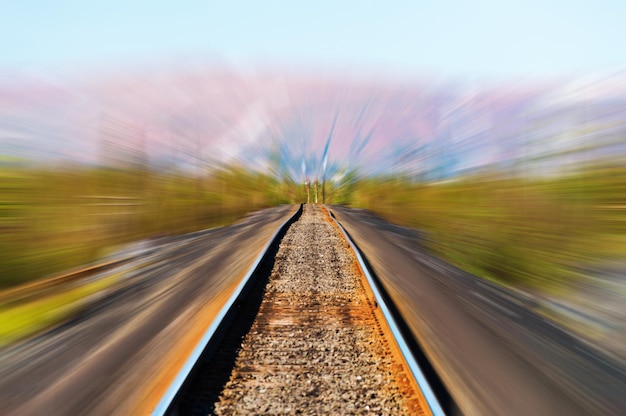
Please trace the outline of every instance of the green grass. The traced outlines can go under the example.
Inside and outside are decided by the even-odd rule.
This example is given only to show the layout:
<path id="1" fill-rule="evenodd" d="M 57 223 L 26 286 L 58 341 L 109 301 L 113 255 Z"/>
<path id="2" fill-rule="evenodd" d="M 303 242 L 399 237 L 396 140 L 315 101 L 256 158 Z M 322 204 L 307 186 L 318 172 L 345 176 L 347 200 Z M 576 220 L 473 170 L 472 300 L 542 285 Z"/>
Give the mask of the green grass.
<path id="1" fill-rule="evenodd" d="M 83 307 L 88 297 L 115 284 L 121 278 L 121 274 L 115 274 L 59 293 L 32 300 L 28 300 L 21 302 L 8 302 L 0 306 L 0 348 L 21 339 L 29 336 L 58 323 L 70 317 Z"/>

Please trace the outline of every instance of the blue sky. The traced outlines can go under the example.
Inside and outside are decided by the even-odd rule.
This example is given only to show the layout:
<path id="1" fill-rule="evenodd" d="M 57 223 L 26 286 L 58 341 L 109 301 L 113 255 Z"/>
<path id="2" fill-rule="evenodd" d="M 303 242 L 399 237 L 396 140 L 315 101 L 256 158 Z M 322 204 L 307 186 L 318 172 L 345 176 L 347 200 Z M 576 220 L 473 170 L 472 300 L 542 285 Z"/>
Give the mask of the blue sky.
<path id="1" fill-rule="evenodd" d="M 451 74 L 498 76 L 571 74 L 590 71 L 624 69 L 626 62 L 626 1 L 615 0 L 555 1 L 368 1 L 202 1 L 198 0 L 158 1 L 111 0 L 99 2 L 59 0 L 55 1 L 0 0 L 0 69 L 22 69 L 45 71 L 49 69 L 90 67 L 94 65 L 117 66 L 191 57 L 219 59 L 239 64 L 254 63 L 319 67 L 400 71 L 406 73 L 425 71 Z"/>

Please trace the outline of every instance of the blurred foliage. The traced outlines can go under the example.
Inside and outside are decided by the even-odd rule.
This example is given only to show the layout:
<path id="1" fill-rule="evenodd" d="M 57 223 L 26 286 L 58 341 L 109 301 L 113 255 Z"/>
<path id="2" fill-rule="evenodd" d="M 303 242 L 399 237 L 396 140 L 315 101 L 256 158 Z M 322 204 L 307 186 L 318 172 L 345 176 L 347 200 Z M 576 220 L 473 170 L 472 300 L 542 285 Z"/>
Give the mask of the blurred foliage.
<path id="1" fill-rule="evenodd" d="M 163 173 L 144 169 L 67 166 L 60 168 L 38 168 L 12 165 L 0 168 L 0 287 L 7 287 L 55 273 L 96 260 L 113 247 L 140 239 L 186 232 L 230 223 L 253 210 L 295 200 L 300 192 L 295 184 L 234 166 L 213 170 L 203 178 L 176 172 Z"/>
<path id="2" fill-rule="evenodd" d="M 485 278 L 507 284 L 557 292 L 578 284 L 588 273 L 608 260 L 623 259 L 626 240 L 626 167 L 605 164 L 592 166 L 561 177 L 539 178 L 505 177 L 501 173 L 485 172 L 455 180 L 432 183 L 421 183 L 397 177 L 382 177 L 363 179 L 356 183 L 350 199 L 350 205 L 369 209 L 391 221 L 422 230 L 425 242 L 433 252 L 463 269 Z"/>
<path id="3" fill-rule="evenodd" d="M 370 209 L 391 221 L 421 230 L 426 245 L 437 255 L 476 275 L 503 283 L 555 291 L 577 284 L 591 270 L 607 260 L 623 258 L 626 241 L 626 167 L 605 164 L 592 166 L 568 175 L 530 179 L 498 172 L 484 172 L 449 181 L 421 182 L 398 176 L 360 178 L 356 172 L 348 172 L 338 181 L 318 182 L 318 202 L 343 204 Z M 75 166 L 61 169 L 12 166 L 0 167 L 0 287 L 8 287 L 75 267 L 96 260 L 122 244 L 142 239 L 182 233 L 233 222 L 248 212 L 282 203 L 307 202 L 307 188 L 285 176 L 277 177 L 250 171 L 240 166 L 221 167 L 199 177 L 172 171 L 165 173 L 152 170 Z M 314 203 L 314 184 L 310 184 L 310 200 Z"/>

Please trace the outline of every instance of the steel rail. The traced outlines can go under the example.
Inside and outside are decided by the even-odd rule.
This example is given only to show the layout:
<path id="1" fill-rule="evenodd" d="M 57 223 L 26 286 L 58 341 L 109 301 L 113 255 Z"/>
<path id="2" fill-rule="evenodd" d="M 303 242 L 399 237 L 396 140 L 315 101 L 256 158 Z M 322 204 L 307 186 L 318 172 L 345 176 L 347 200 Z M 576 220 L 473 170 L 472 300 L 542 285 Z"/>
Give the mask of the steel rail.
<path id="1" fill-rule="evenodd" d="M 179 371 L 177 375 L 164 394 L 152 413 L 153 416 L 164 416 L 174 400 L 178 392 L 192 371 L 196 363 L 227 315 L 234 306 L 236 302 L 250 281 L 271 246 L 275 241 L 277 237 L 283 230 L 302 210 L 302 204 L 298 210 L 281 224 L 263 248 L 246 274 L 217 315 Z"/>
<path id="2" fill-rule="evenodd" d="M 360 251 L 352 241 L 343 227 L 332 214 L 331 217 L 354 252 L 360 267 L 367 280 L 374 295 L 377 303 L 386 320 L 389 327 L 408 366 L 414 378 L 418 384 L 431 411 L 434 416 L 446 416 L 442 408 L 431 387 L 422 371 L 397 324 L 395 319 L 380 291 L 379 284 L 372 276 L 364 260 Z"/>

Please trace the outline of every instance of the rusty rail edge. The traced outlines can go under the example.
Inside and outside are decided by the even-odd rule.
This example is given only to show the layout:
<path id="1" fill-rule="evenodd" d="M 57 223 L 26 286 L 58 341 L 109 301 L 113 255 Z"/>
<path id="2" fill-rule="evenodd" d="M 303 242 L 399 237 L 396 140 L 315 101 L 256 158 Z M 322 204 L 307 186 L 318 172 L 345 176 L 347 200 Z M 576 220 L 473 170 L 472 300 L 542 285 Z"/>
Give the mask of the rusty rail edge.
<path id="1" fill-rule="evenodd" d="M 40 295 L 42 291 L 50 290 L 79 279 L 129 263 L 144 255 L 143 253 L 132 253 L 108 260 L 98 261 L 48 275 L 41 278 L 11 287 L 0 289 L 0 303 L 28 297 Z M 199 237 L 219 227 L 212 227 L 174 237 L 194 238 Z M 161 248 L 154 247 L 144 250 L 148 253 L 152 253 Z"/>
<path id="2" fill-rule="evenodd" d="M 228 314 L 234 306 L 237 300 L 251 280 L 266 255 L 272 244 L 274 244 L 277 237 L 301 212 L 303 208 L 301 204 L 299 209 L 279 226 L 263 248 L 246 274 L 233 293 L 221 309 L 216 317 L 188 358 L 173 381 L 168 388 L 155 408 L 152 412 L 152 416 L 162 416 L 166 415 L 168 410 L 175 398 L 178 392 L 191 373 L 196 363 Z"/>
<path id="3" fill-rule="evenodd" d="M 390 310 L 390 309 L 380 291 L 378 282 L 373 278 L 364 260 L 360 251 L 352 241 L 343 227 L 332 214 L 331 217 L 338 227 L 355 254 L 359 264 L 375 296 L 376 301 L 387 322 L 388 325 L 412 374 L 420 388 L 433 416 L 446 416 L 430 385 L 411 351 Z"/>
<path id="4" fill-rule="evenodd" d="M 56 287 L 79 279 L 86 276 L 113 268 L 129 262 L 137 256 L 128 256 L 100 263 L 95 263 L 68 271 L 57 274 L 0 291 L 0 302 L 3 302 L 29 296 L 36 295 L 40 292 L 45 290 L 52 289 Z"/>

